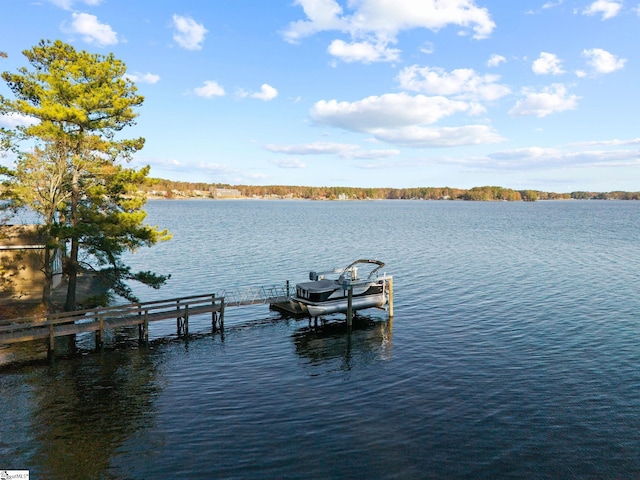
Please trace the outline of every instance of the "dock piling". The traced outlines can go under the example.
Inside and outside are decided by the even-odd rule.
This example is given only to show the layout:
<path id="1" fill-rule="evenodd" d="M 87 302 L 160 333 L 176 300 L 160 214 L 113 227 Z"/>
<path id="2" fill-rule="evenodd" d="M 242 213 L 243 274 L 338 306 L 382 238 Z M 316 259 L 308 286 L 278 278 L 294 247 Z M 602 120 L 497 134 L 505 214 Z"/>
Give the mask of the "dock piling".
<path id="1" fill-rule="evenodd" d="M 389 318 L 392 319 L 394 315 L 393 302 L 393 279 L 391 276 L 388 281 L 388 302 L 389 314 Z"/>
<path id="2" fill-rule="evenodd" d="M 55 356 L 55 343 L 54 326 L 53 324 L 49 324 L 49 335 L 48 356 L 49 360 L 53 360 Z"/>
<path id="3" fill-rule="evenodd" d="M 353 311 L 353 291 L 351 286 L 348 287 L 347 308 L 347 325 L 348 329 L 352 329 Z"/>
<path id="4" fill-rule="evenodd" d="M 104 316 L 100 315 L 99 318 L 99 328 L 96 332 L 96 336 L 95 341 L 96 345 L 96 349 L 103 349 L 105 340 L 104 337 Z"/>

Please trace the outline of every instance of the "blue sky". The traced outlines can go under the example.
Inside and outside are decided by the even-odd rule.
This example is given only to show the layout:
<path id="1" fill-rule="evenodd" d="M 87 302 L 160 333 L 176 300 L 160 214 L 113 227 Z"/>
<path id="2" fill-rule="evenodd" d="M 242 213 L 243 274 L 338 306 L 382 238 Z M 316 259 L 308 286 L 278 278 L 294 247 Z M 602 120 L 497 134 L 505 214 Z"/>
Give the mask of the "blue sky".
<path id="1" fill-rule="evenodd" d="M 236 184 L 386 187 L 448 186 L 462 188 L 485 185 L 561 192 L 640 190 L 640 35 L 640 0 L 210 0 L 153 1 L 109 0 L 3 0 L 0 24 L 2 35 L 0 69 L 13 71 L 28 64 L 21 52 L 44 39 L 60 39 L 83 51 L 114 55 L 126 63 L 129 75 L 145 98 L 136 126 L 126 131 L 127 137 L 145 136 L 146 144 L 133 161 L 134 166 L 150 164 L 152 176 L 178 180 Z M 0 123 L 6 127 L 24 119 L 0 117 Z M 3 83 L 0 94 L 11 95 Z"/>

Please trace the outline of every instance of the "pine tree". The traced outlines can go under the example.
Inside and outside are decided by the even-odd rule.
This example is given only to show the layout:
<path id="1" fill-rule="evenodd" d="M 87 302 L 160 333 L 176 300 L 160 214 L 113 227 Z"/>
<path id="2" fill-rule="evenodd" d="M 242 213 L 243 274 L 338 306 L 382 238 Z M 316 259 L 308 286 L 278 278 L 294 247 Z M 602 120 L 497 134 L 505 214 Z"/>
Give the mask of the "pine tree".
<path id="1" fill-rule="evenodd" d="M 0 114 L 19 115 L 31 120 L 11 130 L 3 129 L 0 133 L 2 140 L 17 153 L 16 168 L 7 175 L 5 195 L 13 204 L 24 204 L 40 214 L 49 239 L 70 244 L 65 272 L 69 279 L 65 310 L 76 310 L 77 277 L 81 267 L 92 269 L 107 277 L 115 292 L 133 301 L 135 299 L 125 280 L 138 280 L 158 289 L 168 277 L 147 272 L 132 273 L 122 260 L 123 253 L 169 238 L 167 232 L 145 225 L 144 196 L 138 192 L 140 185 L 145 182 L 149 169 L 136 170 L 122 166 L 144 145 L 144 138 L 124 139 L 118 135 L 125 127 L 134 125 L 137 114 L 134 109 L 141 106 L 144 99 L 138 94 L 135 85 L 125 76 L 126 66 L 111 54 L 107 56 L 80 51 L 60 41 L 43 41 L 24 53 L 32 68 L 21 67 L 17 73 L 3 72 L 2 76 L 16 99 L 0 98 Z M 35 199 L 43 188 L 57 191 L 47 196 L 48 206 Z M 59 182 L 49 181 L 53 170 L 61 177 Z"/>

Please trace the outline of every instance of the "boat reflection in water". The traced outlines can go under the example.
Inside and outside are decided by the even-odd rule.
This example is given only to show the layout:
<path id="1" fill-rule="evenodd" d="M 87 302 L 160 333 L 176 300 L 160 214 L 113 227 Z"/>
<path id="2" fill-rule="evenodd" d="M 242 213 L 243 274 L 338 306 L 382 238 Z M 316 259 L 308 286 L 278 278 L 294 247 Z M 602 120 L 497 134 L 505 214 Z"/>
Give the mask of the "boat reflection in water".
<path id="1" fill-rule="evenodd" d="M 393 319 L 382 320 L 364 316 L 356 316 L 353 321 L 353 325 L 350 330 L 344 322 L 321 322 L 299 329 L 292 336 L 296 352 L 300 357 L 308 360 L 310 365 L 316 365 L 341 360 L 339 368 L 343 370 L 351 370 L 355 362 L 360 363 L 371 363 L 381 360 L 389 360 L 391 356 Z"/>

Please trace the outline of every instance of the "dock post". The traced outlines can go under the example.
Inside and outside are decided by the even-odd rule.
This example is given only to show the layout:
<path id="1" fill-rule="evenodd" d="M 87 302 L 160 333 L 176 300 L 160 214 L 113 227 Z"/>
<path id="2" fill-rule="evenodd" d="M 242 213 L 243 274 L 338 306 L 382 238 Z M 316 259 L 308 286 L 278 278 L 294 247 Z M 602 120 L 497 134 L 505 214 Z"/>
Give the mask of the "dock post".
<path id="1" fill-rule="evenodd" d="M 99 329 L 96 333 L 96 349 L 103 349 L 104 347 L 104 319 L 103 315 L 99 315 Z"/>
<path id="2" fill-rule="evenodd" d="M 393 308 L 393 279 L 391 276 L 388 281 L 388 298 L 389 314 L 389 318 L 392 319 L 394 315 Z"/>
<path id="3" fill-rule="evenodd" d="M 352 307 L 353 301 L 353 293 L 352 288 L 350 285 L 348 288 L 347 316 L 347 325 L 348 329 L 351 329 L 352 327 L 353 311 Z"/>
<path id="4" fill-rule="evenodd" d="M 53 360 L 55 356 L 55 343 L 54 328 L 53 324 L 49 324 L 49 339 L 48 352 L 48 356 L 49 360 Z"/>
<path id="5" fill-rule="evenodd" d="M 176 321 L 177 335 L 180 336 L 181 332 L 181 322 L 182 318 L 180 315 L 180 299 L 176 300 L 176 308 L 177 312 Z"/>
<path id="6" fill-rule="evenodd" d="M 143 333 L 142 340 L 146 346 L 147 344 L 148 346 L 149 336 L 149 331 L 148 314 L 148 310 L 145 310 L 144 316 L 143 329 Z"/>
<path id="7" fill-rule="evenodd" d="M 189 307 L 188 303 L 185 307 L 184 320 L 183 329 L 183 333 L 187 338 L 189 334 L 189 327 L 188 323 L 189 321 Z"/>
<path id="8" fill-rule="evenodd" d="M 221 332 L 224 328 L 224 320 L 225 302 L 224 297 L 221 298 L 221 303 L 219 319 L 220 328 Z"/>
<path id="9" fill-rule="evenodd" d="M 215 333 L 217 326 L 217 313 L 215 309 L 215 294 L 213 294 L 212 297 L 212 312 L 211 310 L 212 318 L 211 316 L 212 322 L 212 329 Z"/>
<path id="10" fill-rule="evenodd" d="M 290 283 L 288 279 L 286 282 L 286 295 L 288 299 L 290 296 Z"/>

